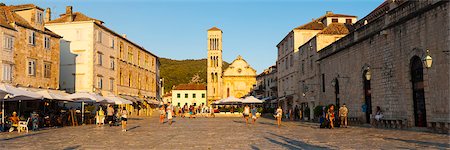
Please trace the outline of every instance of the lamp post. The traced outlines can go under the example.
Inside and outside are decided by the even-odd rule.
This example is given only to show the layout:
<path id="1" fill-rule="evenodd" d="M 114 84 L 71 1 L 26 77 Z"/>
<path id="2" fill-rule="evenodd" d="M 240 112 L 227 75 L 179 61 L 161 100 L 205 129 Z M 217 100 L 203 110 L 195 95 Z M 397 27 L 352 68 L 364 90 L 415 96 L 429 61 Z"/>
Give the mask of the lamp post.
<path id="1" fill-rule="evenodd" d="M 433 61 L 432 58 L 429 53 L 429 50 L 426 50 L 426 55 L 423 59 L 424 64 L 427 69 L 431 68 L 432 66 Z"/>

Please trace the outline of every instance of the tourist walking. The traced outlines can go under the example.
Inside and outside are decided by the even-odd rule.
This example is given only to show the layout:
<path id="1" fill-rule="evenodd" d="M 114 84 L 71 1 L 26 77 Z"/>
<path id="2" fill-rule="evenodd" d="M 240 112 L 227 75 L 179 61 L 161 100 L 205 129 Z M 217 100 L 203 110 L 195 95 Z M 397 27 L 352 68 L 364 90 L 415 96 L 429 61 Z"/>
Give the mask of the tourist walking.
<path id="1" fill-rule="evenodd" d="M 252 124 L 254 124 L 256 122 L 257 116 L 256 117 L 257 111 L 257 107 L 253 106 L 252 111 L 251 109 L 252 119 Z"/>
<path id="2" fill-rule="evenodd" d="M 328 109 L 326 117 L 330 124 L 330 129 L 334 129 L 334 122 L 335 116 L 334 109 L 334 105 L 330 105 L 329 109 Z"/>
<path id="3" fill-rule="evenodd" d="M 104 111 L 103 111 L 101 106 L 100 105 L 98 112 L 97 110 L 96 118 L 96 122 L 98 126 L 99 127 L 103 125 L 104 125 L 105 117 Z"/>
<path id="4" fill-rule="evenodd" d="M 209 108 L 210 117 L 214 117 L 215 119 L 215 115 L 214 108 L 212 106 L 212 104 Z"/>
<path id="5" fill-rule="evenodd" d="M 164 106 L 165 105 L 161 105 L 159 110 L 160 112 L 160 122 L 161 124 L 164 123 L 164 120 L 166 112 Z"/>
<path id="6" fill-rule="evenodd" d="M 110 127 L 112 126 L 114 113 L 114 109 L 112 105 L 109 105 L 107 109 L 107 117 L 108 123 Z"/>
<path id="7" fill-rule="evenodd" d="M 281 123 L 283 112 L 280 105 L 279 107 L 278 105 L 278 109 L 276 111 L 276 116 L 278 128 L 281 126 Z"/>
<path id="8" fill-rule="evenodd" d="M 184 118 L 185 117 L 185 113 L 187 113 L 186 109 L 187 111 L 187 108 L 186 103 L 181 109 L 181 117 Z"/>
<path id="9" fill-rule="evenodd" d="M 127 115 L 128 113 L 125 107 L 123 107 L 121 111 L 121 117 L 122 131 L 124 132 L 128 131 L 126 130 L 127 124 Z"/>
<path id="10" fill-rule="evenodd" d="M 244 108 L 243 112 L 243 116 L 246 121 L 246 125 L 248 125 L 248 121 L 250 113 L 250 108 L 247 104 Z"/>
<path id="11" fill-rule="evenodd" d="M 348 108 L 347 108 L 345 103 L 344 103 L 339 110 L 339 114 L 341 122 L 341 125 L 346 128 L 347 128 L 348 124 Z"/>
<path id="12" fill-rule="evenodd" d="M 171 102 L 168 102 L 167 111 L 167 115 L 169 123 L 170 126 L 172 123 L 173 115 L 172 117 L 173 111 L 173 105 L 172 107 Z"/>

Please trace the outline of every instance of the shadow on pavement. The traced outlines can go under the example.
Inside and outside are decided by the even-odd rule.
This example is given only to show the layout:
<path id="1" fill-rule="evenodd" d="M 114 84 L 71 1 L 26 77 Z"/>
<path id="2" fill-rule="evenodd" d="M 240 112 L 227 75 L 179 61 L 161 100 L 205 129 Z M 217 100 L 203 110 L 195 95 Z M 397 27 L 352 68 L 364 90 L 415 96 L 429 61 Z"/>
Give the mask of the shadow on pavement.
<path id="1" fill-rule="evenodd" d="M 251 149 L 254 150 L 259 150 L 261 149 L 255 146 L 256 145 L 251 145 Z"/>
<path id="2" fill-rule="evenodd" d="M 128 131 L 141 127 L 139 125 L 137 126 L 135 126 L 128 129 L 126 130 Z"/>
<path id="3" fill-rule="evenodd" d="M 450 148 L 450 144 L 446 143 L 441 143 L 429 142 L 421 141 L 413 140 L 409 140 L 394 138 L 383 138 L 386 140 L 393 140 L 405 142 L 409 143 L 413 143 L 421 145 L 434 146 L 440 149 L 446 149 Z"/>
<path id="4" fill-rule="evenodd" d="M 287 149 L 293 150 L 300 149 L 316 149 L 314 150 L 321 149 L 328 149 L 330 148 L 314 145 L 313 145 L 297 140 L 285 137 L 285 136 L 278 135 L 273 133 L 268 133 L 270 134 L 280 138 L 287 143 L 280 142 L 282 141 L 277 141 L 277 140 L 266 137 L 265 138 L 269 141 L 275 144 L 281 145 Z"/>
<path id="5" fill-rule="evenodd" d="M 237 123 L 241 123 L 245 124 L 247 122 L 243 121 L 238 121 L 234 120 L 233 122 Z"/>
<path id="6" fill-rule="evenodd" d="M 63 150 L 74 150 L 82 146 L 80 145 L 75 145 L 77 146 L 72 146 L 64 148 Z"/>
<path id="7" fill-rule="evenodd" d="M 15 136 L 16 137 L 6 138 L 0 139 L 0 141 L 5 141 L 17 139 L 31 136 L 42 134 L 47 133 L 45 132 L 37 132 L 39 133 L 34 133 L 28 134 L 28 133 L 23 135 Z"/>
<path id="8" fill-rule="evenodd" d="M 278 124 L 266 122 L 258 122 L 259 124 L 270 125 L 276 126 Z"/>

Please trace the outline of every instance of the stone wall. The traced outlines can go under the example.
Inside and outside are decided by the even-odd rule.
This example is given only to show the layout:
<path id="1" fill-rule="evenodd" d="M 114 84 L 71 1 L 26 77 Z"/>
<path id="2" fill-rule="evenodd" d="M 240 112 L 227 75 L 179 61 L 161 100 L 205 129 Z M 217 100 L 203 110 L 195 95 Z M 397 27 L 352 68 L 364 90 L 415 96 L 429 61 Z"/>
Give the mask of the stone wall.
<path id="1" fill-rule="evenodd" d="M 335 104 L 334 87 L 330 84 L 334 78 L 338 78 L 340 89 L 340 104 L 346 103 L 350 111 L 349 116 L 366 119 L 361 107 L 364 103 L 363 72 L 369 65 L 372 73 L 371 85 L 372 105 L 371 110 L 375 113 L 376 106 L 380 106 L 386 118 L 406 120 L 409 126 L 414 126 L 414 108 L 411 78 L 410 61 L 413 56 L 424 57 L 428 48 L 434 61 L 432 67 L 428 69 L 424 68 L 424 84 L 427 122 L 450 122 L 449 103 L 450 99 L 449 94 L 449 54 L 442 51 L 449 51 L 449 18 L 448 1 L 407 1 L 402 3 L 387 5 L 391 8 L 380 8 L 387 11 L 384 15 L 380 15 L 375 19 L 371 18 L 370 22 L 358 28 L 352 33 L 325 48 L 320 53 L 320 73 L 325 74 L 325 82 L 320 84 L 325 87 L 325 92 L 320 92 L 320 101 L 326 104 Z"/>
<path id="2" fill-rule="evenodd" d="M 18 30 L 18 33 L 14 41 L 14 67 L 13 84 L 18 84 L 21 86 L 27 86 L 39 88 L 47 88 L 56 89 L 59 87 L 60 55 L 60 39 L 46 35 L 51 38 L 50 45 L 51 46 L 48 50 L 44 48 L 44 33 L 35 30 L 36 36 L 35 35 L 36 42 L 35 46 L 28 44 L 28 33 L 31 31 L 35 31 L 20 26 L 16 26 L 16 30 Z M 36 72 L 34 76 L 29 76 L 27 72 L 27 63 L 28 59 L 32 59 L 36 60 L 36 66 L 35 68 Z M 51 63 L 51 73 L 50 78 L 44 78 L 44 62 Z"/>

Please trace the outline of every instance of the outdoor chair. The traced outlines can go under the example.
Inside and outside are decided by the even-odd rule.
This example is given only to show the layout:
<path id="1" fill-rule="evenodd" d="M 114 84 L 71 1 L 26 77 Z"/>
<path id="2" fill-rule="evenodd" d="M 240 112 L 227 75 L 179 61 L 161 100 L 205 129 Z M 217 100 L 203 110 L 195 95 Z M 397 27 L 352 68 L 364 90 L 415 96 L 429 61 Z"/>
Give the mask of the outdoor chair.
<path id="1" fill-rule="evenodd" d="M 19 134 L 21 131 L 22 130 L 26 130 L 27 134 L 29 129 L 28 126 L 28 124 L 30 120 L 30 118 L 28 118 L 27 121 L 19 121 L 18 130 Z"/>

